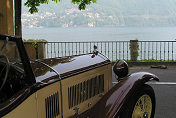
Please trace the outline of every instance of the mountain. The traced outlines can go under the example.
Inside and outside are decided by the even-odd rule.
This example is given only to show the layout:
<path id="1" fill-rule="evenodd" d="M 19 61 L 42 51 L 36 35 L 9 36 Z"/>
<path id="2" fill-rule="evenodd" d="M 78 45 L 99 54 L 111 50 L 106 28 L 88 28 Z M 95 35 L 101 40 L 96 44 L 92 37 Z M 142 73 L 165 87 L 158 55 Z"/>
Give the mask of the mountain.
<path id="1" fill-rule="evenodd" d="M 28 7 L 27 9 L 24 5 L 23 8 L 22 13 L 22 18 L 23 26 L 26 27 L 113 27 L 136 26 L 175 26 L 176 24 L 176 0 L 98 0 L 96 4 L 92 4 L 88 6 L 87 6 L 86 10 L 82 11 L 78 11 L 78 6 L 71 3 L 71 0 L 64 0 L 60 2 L 56 4 L 57 3 L 51 2 L 46 5 L 41 5 L 39 8 L 39 13 L 33 14 L 31 15 L 28 11 Z M 23 3 L 24 4 L 24 0 Z"/>

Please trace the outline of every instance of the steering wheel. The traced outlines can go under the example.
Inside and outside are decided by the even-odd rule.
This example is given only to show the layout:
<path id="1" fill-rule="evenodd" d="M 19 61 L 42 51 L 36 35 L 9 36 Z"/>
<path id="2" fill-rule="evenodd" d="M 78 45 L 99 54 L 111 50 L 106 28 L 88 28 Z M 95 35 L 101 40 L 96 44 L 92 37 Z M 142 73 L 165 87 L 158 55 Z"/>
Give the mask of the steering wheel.
<path id="1" fill-rule="evenodd" d="M 3 59 L 4 59 L 4 62 L 5 64 L 0 73 L 0 78 L 2 81 L 2 83 L 0 83 L 0 93 L 5 84 L 7 79 L 10 67 L 9 59 L 4 55 L 0 55 L 0 60 Z M 3 74 L 5 75 L 3 76 L 5 77 L 1 78 Z M 4 71 L 5 69 L 5 74 L 3 73 Z"/>

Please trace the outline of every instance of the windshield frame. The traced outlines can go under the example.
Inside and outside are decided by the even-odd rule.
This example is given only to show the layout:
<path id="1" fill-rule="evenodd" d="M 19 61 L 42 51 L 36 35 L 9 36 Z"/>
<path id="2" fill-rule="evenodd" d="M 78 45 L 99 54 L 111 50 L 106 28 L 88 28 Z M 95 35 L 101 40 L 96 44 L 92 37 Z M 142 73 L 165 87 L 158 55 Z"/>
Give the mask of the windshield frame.
<path id="1" fill-rule="evenodd" d="M 19 55 L 19 50 L 18 50 L 16 42 L 12 41 L 9 41 L 9 38 L 6 38 L 6 40 L 1 40 L 0 38 L 0 55 L 3 55 L 7 57 L 9 61 L 10 64 L 19 63 L 21 63 L 21 59 Z M 2 61 L 1 59 L 0 61 Z"/>
<path id="2" fill-rule="evenodd" d="M 21 59 L 21 61 L 23 65 L 26 77 L 26 80 L 27 84 L 31 85 L 35 83 L 36 83 L 35 77 L 31 67 L 30 60 L 27 54 L 22 38 L 17 36 L 5 35 L 0 34 L 0 40 L 2 40 L 6 41 L 4 40 L 8 41 L 6 40 L 10 41 L 15 42 L 19 52 L 19 55 Z"/>

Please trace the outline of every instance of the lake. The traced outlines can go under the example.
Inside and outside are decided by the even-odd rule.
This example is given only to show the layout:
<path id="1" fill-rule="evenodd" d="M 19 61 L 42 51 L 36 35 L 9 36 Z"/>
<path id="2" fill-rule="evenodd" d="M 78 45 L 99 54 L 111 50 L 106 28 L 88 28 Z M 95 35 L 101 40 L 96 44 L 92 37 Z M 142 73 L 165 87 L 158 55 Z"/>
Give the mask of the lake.
<path id="1" fill-rule="evenodd" d="M 122 28 L 43 28 L 23 29 L 23 38 L 26 39 L 45 39 L 49 42 L 61 42 L 59 43 L 48 43 L 46 46 L 46 52 L 47 58 L 52 57 L 59 57 L 64 56 L 81 54 L 88 53 L 93 51 L 93 45 L 97 45 L 99 51 L 108 57 L 112 60 L 123 59 L 129 60 L 130 58 L 130 47 L 128 42 L 116 42 L 82 43 L 63 43 L 66 42 L 71 42 L 106 41 L 126 41 L 133 40 L 137 38 L 138 38 L 139 41 L 175 41 L 175 42 L 139 42 L 139 53 L 138 60 L 152 59 L 159 60 L 176 60 L 176 32 L 176 27 L 126 27 Z"/>
<path id="2" fill-rule="evenodd" d="M 127 41 L 132 40 L 138 38 L 139 41 L 174 41 L 176 38 L 176 27 L 133 27 L 113 28 L 106 28 L 102 27 L 104 28 L 28 28 L 23 28 L 23 38 L 26 39 L 45 39 L 50 42 L 52 41 L 54 42 L 73 41 L 71 42 L 82 41 Z"/>

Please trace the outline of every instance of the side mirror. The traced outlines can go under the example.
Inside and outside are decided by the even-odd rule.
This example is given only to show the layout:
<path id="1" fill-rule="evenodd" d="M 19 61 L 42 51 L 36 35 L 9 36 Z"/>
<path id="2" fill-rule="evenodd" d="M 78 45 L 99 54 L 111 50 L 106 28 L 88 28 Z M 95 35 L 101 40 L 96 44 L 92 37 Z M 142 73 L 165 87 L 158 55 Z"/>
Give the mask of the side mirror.
<path id="1" fill-rule="evenodd" d="M 114 64 L 113 69 L 114 73 L 119 77 L 117 78 L 122 78 L 128 75 L 129 70 L 128 69 L 128 65 L 125 61 L 121 60 L 118 61 Z"/>

